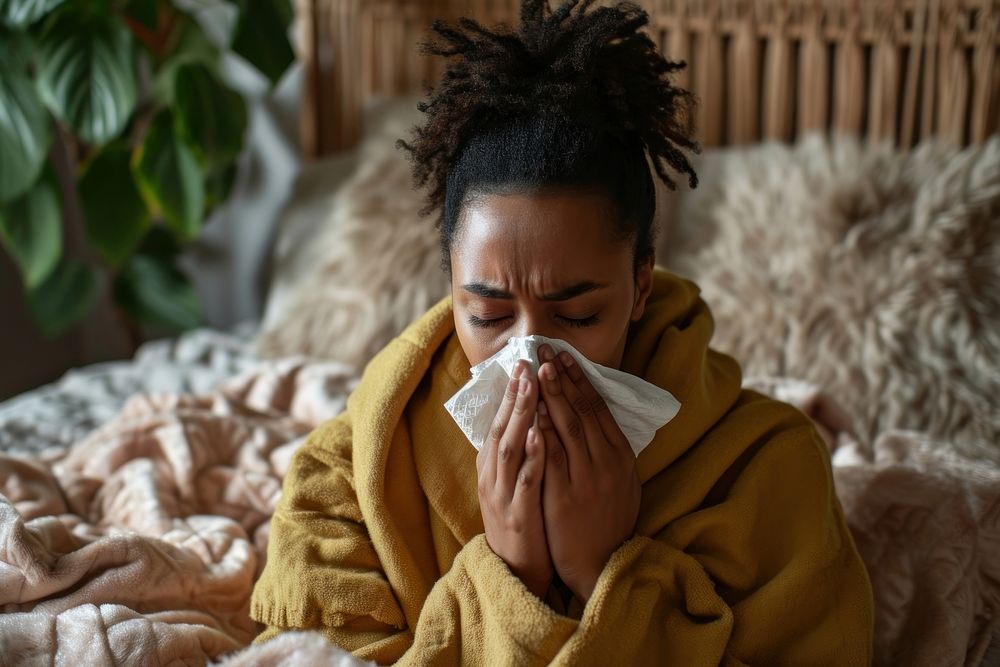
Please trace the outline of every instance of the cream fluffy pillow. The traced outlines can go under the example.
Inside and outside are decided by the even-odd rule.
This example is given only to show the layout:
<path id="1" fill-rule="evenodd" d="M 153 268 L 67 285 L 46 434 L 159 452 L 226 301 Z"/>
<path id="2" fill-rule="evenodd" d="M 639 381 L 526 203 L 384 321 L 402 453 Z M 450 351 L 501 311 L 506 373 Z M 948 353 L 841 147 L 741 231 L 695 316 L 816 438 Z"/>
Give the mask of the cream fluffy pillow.
<path id="1" fill-rule="evenodd" d="M 405 153 L 395 148 L 395 139 L 407 137 L 423 115 L 416 110 L 416 98 L 376 106 L 366 114 L 366 138 L 356 153 L 343 159 L 352 161 L 355 172 L 327 198 L 329 207 L 311 238 L 301 232 L 293 245 L 300 248 L 297 253 L 284 248 L 289 232 L 283 229 L 277 248 L 286 261 L 279 262 L 257 347 L 260 355 L 276 357 L 297 354 L 345 362 L 359 369 L 407 325 L 448 293 L 448 283 L 440 267 L 439 242 L 433 216 L 421 217 L 416 213 L 423 205 L 422 194 L 413 189 L 410 166 Z M 309 215 L 318 197 L 306 197 L 292 204 L 285 218 L 304 217 L 297 228 L 310 229 Z"/>
<path id="2" fill-rule="evenodd" d="M 669 267 L 696 280 L 717 319 L 713 345 L 739 359 L 746 375 L 779 375 L 806 379 L 824 388 L 846 408 L 862 442 L 871 443 L 878 434 L 894 429 L 920 430 L 954 444 L 965 453 L 1000 461 L 1000 297 L 1000 137 L 994 136 L 984 145 L 961 150 L 927 142 L 908 153 L 843 138 L 831 142 L 813 134 L 794 145 L 772 144 L 704 153 L 695 165 L 701 183 L 696 190 L 681 193 L 674 205 L 670 230 L 659 242 L 658 257 Z"/>

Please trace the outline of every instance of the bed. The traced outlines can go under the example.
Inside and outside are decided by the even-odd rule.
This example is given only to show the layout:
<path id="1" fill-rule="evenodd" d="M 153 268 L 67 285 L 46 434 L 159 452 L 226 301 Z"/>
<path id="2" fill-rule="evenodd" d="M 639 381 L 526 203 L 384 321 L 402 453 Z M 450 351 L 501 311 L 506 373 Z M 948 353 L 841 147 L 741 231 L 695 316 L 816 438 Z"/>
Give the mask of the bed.
<path id="1" fill-rule="evenodd" d="M 871 575 L 876 597 L 876 665 L 1000 665 L 1000 333 L 1000 3 L 938 0 L 735 2 L 650 1 L 651 34 L 668 56 L 689 61 L 688 83 L 699 97 L 699 189 L 658 193 L 658 262 L 696 279 L 717 318 L 714 345 L 736 356 L 745 368 L 745 384 L 793 403 L 813 419 L 829 445 L 839 497 Z M 0 664 L 299 664 L 355 664 L 316 633 L 290 633 L 262 646 L 247 646 L 259 629 L 248 617 L 250 589 L 263 566 L 269 522 L 290 456 L 309 430 L 339 412 L 369 357 L 448 290 L 438 267 L 433 221 L 416 216 L 420 195 L 409 188 L 407 164 L 391 144 L 420 119 L 414 108 L 422 84 L 440 73 L 412 52 L 432 17 L 475 16 L 487 22 L 510 18 L 514 2 L 303 0 L 297 5 L 297 38 L 306 71 L 300 129 L 303 151 L 312 158 L 279 222 L 269 266 L 271 292 L 262 322 L 230 332 L 202 330 L 145 345 L 134 360 L 75 370 L 58 382 L 0 405 Z"/>

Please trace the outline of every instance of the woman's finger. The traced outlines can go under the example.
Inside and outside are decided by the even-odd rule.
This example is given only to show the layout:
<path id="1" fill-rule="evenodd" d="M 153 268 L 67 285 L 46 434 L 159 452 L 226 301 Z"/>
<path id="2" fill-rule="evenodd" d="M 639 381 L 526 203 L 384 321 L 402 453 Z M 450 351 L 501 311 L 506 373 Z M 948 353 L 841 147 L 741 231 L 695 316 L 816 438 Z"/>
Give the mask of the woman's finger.
<path id="1" fill-rule="evenodd" d="M 477 467 L 480 479 L 492 488 L 496 482 L 496 462 L 500 441 L 506 429 L 516 401 L 520 377 L 523 372 L 524 364 L 516 364 L 505 390 L 504 398 L 493 421 L 488 435 L 477 456 Z"/>
<path id="2" fill-rule="evenodd" d="M 524 459 L 517 476 L 512 504 L 517 505 L 527 511 L 538 510 L 541 500 L 541 492 L 545 470 L 545 443 L 537 424 L 530 427 L 526 438 Z"/>
<path id="3" fill-rule="evenodd" d="M 595 415 L 574 384 L 567 376 L 563 354 L 572 359 L 569 354 L 564 352 L 558 355 L 548 346 L 540 350 L 542 358 L 549 359 L 548 364 L 555 379 L 546 384 L 546 388 L 552 391 L 557 400 L 549 405 L 558 432 L 564 443 L 571 441 L 567 444 L 572 466 L 575 448 L 584 450 L 589 461 L 606 454 L 606 448 L 602 428 Z"/>
<path id="4" fill-rule="evenodd" d="M 580 396 L 578 400 L 581 408 L 594 415 L 608 443 L 614 448 L 631 450 L 627 440 L 604 399 L 592 384 L 583 369 L 568 352 L 564 352 L 557 355 L 563 366 L 566 377 L 572 382 Z M 575 403 L 571 398 L 571 405 Z"/>
<path id="5" fill-rule="evenodd" d="M 545 488 L 559 494 L 570 483 L 571 479 L 566 451 L 556 431 L 545 402 L 539 400 L 538 407 L 537 425 L 539 433 L 544 443 L 545 451 L 545 476 L 544 480 Z"/>
<path id="6" fill-rule="evenodd" d="M 587 442 L 587 435 L 583 420 L 578 416 L 570 404 L 563 390 L 562 382 L 559 378 L 560 372 L 557 361 L 544 363 L 540 369 L 541 398 L 545 403 L 555 431 L 563 445 L 571 477 L 583 474 L 584 467 L 590 465 L 591 458 Z"/>
<path id="7" fill-rule="evenodd" d="M 514 494 L 518 474 L 524 459 L 526 443 L 528 432 L 535 420 L 538 392 L 537 384 L 530 371 L 525 370 L 520 374 L 518 390 L 506 429 L 500 439 L 496 456 L 496 489 L 502 499 L 509 502 Z"/>
<path id="8" fill-rule="evenodd" d="M 578 389 L 566 372 L 566 362 L 562 355 L 568 353 L 561 353 L 553 363 L 559 367 L 558 379 L 563 396 L 583 426 L 587 451 L 591 461 L 600 461 L 606 458 L 610 450 L 598 419 L 591 406 Z"/>

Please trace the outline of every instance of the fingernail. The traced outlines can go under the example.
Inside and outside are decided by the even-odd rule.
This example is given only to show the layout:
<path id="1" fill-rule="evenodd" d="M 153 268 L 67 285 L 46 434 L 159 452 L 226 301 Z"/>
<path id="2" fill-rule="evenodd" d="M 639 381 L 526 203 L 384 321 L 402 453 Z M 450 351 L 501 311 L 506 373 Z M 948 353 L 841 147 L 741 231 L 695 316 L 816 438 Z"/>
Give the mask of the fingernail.
<path id="1" fill-rule="evenodd" d="M 542 356 L 544 361 L 551 361 L 554 355 L 552 349 L 547 346 L 542 349 Z"/>
<path id="2" fill-rule="evenodd" d="M 512 377 L 515 379 L 519 379 L 523 371 L 524 366 L 520 361 L 515 364 Z"/>
<path id="3" fill-rule="evenodd" d="M 547 363 L 547 364 L 544 368 L 545 374 L 545 378 L 550 381 L 554 381 L 556 378 L 556 369 L 555 365 L 551 363 Z"/>
<path id="4" fill-rule="evenodd" d="M 573 365 L 574 361 L 571 354 L 567 352 L 563 352 L 563 353 L 559 355 L 562 362 L 565 367 L 569 367 Z"/>

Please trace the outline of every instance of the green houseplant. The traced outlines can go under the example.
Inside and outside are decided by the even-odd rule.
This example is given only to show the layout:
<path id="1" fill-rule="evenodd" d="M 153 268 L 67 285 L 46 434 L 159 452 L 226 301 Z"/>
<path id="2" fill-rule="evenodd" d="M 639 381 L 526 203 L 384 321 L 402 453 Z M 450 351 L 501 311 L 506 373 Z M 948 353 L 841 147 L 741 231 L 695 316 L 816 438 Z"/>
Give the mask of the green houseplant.
<path id="1" fill-rule="evenodd" d="M 176 331 L 198 325 L 200 309 L 191 284 L 175 260 L 186 245 L 196 238 L 211 210 L 226 199 L 232 187 L 247 124 L 245 101 L 225 84 L 220 74 L 221 54 L 191 13 L 209 1 L 237 13 L 228 46 L 275 84 L 295 57 L 286 33 L 293 14 L 286 0 L 0 0 L 0 242 L 20 269 L 29 308 L 45 336 L 56 337 L 93 309 L 101 289 L 108 289 L 133 336 L 142 327 Z M 64 206 L 78 206 L 84 222 L 87 251 L 82 258 L 64 256 Z M 57 146 L 69 156 L 71 177 L 60 182 L 51 163 Z"/>

